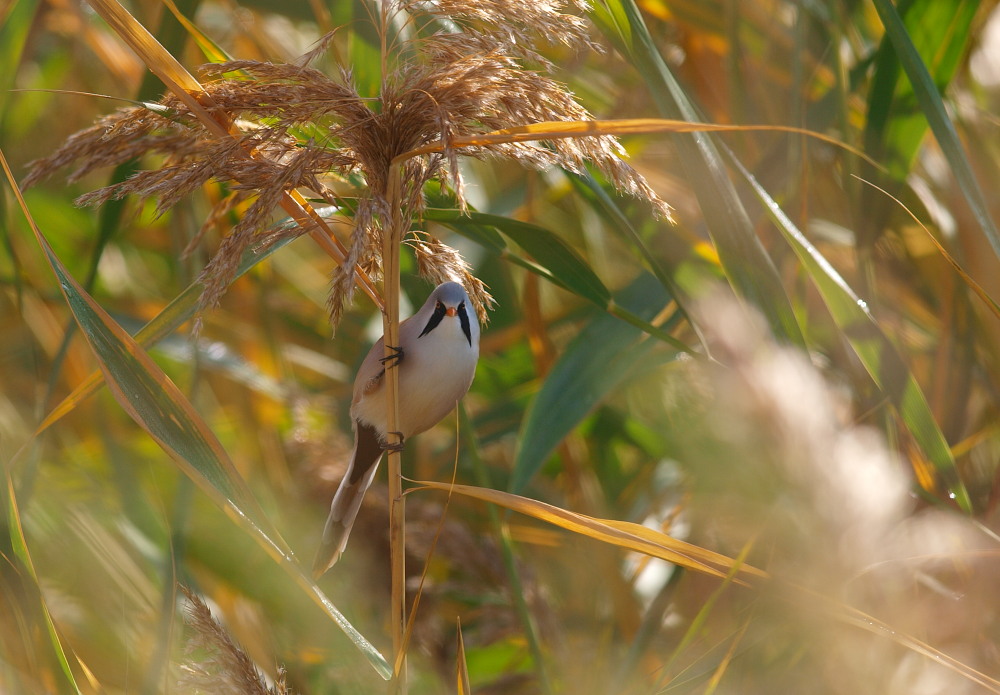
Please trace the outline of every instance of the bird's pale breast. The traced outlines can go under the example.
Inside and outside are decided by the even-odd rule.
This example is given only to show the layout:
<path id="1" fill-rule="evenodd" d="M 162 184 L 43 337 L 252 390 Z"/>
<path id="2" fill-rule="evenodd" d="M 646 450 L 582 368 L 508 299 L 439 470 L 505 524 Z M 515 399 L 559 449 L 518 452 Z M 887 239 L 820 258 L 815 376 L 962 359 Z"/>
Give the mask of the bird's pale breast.
<path id="1" fill-rule="evenodd" d="M 456 403 L 467 391 L 473 379 L 478 357 L 478 346 L 470 346 L 457 317 L 446 317 L 434 330 L 418 338 L 415 330 L 401 331 L 401 341 L 404 355 L 399 365 L 400 395 L 398 430 L 406 437 L 418 434 L 434 426 L 455 407 Z M 385 431 L 385 419 L 384 385 L 355 403 L 353 410 L 355 417 L 373 425 L 380 431 Z"/>

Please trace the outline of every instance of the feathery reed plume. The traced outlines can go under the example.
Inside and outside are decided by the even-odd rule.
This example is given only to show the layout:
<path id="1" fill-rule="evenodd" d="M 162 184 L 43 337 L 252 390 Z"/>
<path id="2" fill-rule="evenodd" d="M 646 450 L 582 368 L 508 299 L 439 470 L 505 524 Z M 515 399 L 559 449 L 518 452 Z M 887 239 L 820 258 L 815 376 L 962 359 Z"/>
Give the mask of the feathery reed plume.
<path id="1" fill-rule="evenodd" d="M 209 693 L 225 695 L 291 695 L 284 681 L 284 670 L 279 670 L 279 678 L 272 686 L 268 684 L 249 656 L 230 636 L 224 627 L 213 617 L 209 608 L 199 597 L 183 585 L 181 589 L 187 600 L 187 622 L 193 631 L 186 648 L 186 659 L 181 668 L 182 674 L 178 687 L 184 693 Z"/>
<path id="2" fill-rule="evenodd" d="M 759 315 L 751 316 L 733 300 L 712 299 L 697 306 L 697 316 L 717 361 L 690 362 L 690 379 L 681 380 L 672 394 L 676 455 L 691 482 L 690 520 L 697 538 L 712 537 L 714 546 L 729 552 L 752 546 L 749 562 L 770 572 L 774 581 L 762 585 L 760 594 L 729 596 L 735 604 L 712 612 L 702 628 L 709 634 L 741 634 L 740 655 L 728 668 L 727 680 L 739 683 L 740 693 L 806 692 L 825 682 L 827 692 L 974 692 L 973 683 L 997 683 L 984 675 L 995 665 L 995 647 L 970 648 L 966 636 L 982 630 L 982 607 L 995 593 L 995 561 L 977 553 L 996 544 L 967 519 L 936 509 L 915 512 L 907 469 L 876 431 L 853 423 L 846 403 L 803 353 L 773 341 Z M 700 603 L 676 597 L 678 612 Z"/>
<path id="3" fill-rule="evenodd" d="M 758 314 L 750 315 L 734 301 L 714 298 L 700 305 L 701 322 L 719 364 L 698 365 L 696 387 L 682 408 L 695 495 L 711 516 L 703 521 L 729 546 L 739 548 L 757 533 L 760 544 L 775 544 L 768 569 L 816 589 L 828 589 L 878 558 L 886 538 L 909 511 L 908 480 L 904 468 L 875 431 L 851 424 L 847 407 L 803 354 L 773 342 Z"/>
<path id="4" fill-rule="evenodd" d="M 434 2 L 399 0 L 383 4 L 382 22 L 401 28 L 399 42 L 384 58 L 388 66 L 378 98 L 368 101 L 359 95 L 347 70 L 333 78 L 307 65 L 332 39 L 324 36 L 316 48 L 293 65 L 239 60 L 203 67 L 210 102 L 234 117 L 243 133 L 241 139 L 217 138 L 174 96 L 117 111 L 69 138 L 53 155 L 33 162 L 24 185 L 31 185 L 64 166 L 76 165 L 69 180 L 76 180 L 99 167 L 115 165 L 151 154 L 162 158 L 158 167 L 79 198 L 80 204 L 96 204 L 128 195 L 157 198 L 160 214 L 184 196 L 211 181 L 224 182 L 235 196 L 222 198 L 229 207 L 252 200 L 203 272 L 203 306 L 215 305 L 231 281 L 243 251 L 260 241 L 274 207 L 285 192 L 303 188 L 332 203 L 339 198 L 328 186 L 332 179 L 361 175 L 365 189 L 353 192 L 354 229 L 346 261 L 334 271 L 330 301 L 331 322 L 335 325 L 352 294 L 356 267 L 377 278 L 381 262 L 381 234 L 389 210 L 388 179 L 391 162 L 419 147 L 440 142 L 441 152 L 403 160 L 401 200 L 393 201 L 408 221 L 422 209 L 424 184 L 437 177 L 450 186 L 464 209 L 464 188 L 457 156 L 510 158 L 535 168 L 557 166 L 581 173 L 589 162 L 621 191 L 648 200 L 658 214 L 669 218 L 670 208 L 623 159 L 625 152 L 615 137 L 601 134 L 539 142 L 503 143 L 456 149 L 449 144 L 456 138 L 546 121 L 592 121 L 592 116 L 565 87 L 550 76 L 555 67 L 534 49 L 543 43 L 595 49 L 583 17 L 565 12 L 569 6 L 579 12 L 587 10 L 586 0 L 441 0 Z M 468 288 L 482 319 L 491 300 L 480 282 Z M 456 254 L 442 246 L 423 244 L 424 253 Z M 471 277 L 466 269 L 458 273 L 467 284 Z"/>

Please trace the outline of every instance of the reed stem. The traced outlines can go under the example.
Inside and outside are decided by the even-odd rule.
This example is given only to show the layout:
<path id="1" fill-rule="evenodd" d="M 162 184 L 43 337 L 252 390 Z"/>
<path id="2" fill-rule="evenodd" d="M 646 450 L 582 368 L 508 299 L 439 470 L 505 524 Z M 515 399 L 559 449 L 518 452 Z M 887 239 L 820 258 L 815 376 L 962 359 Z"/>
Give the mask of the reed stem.
<path id="1" fill-rule="evenodd" d="M 406 608 L 405 583 L 405 504 L 402 489 L 401 456 L 400 451 L 391 449 L 387 452 L 391 586 L 391 624 L 394 660 L 394 677 L 390 691 L 399 695 L 407 692 L 405 650 Z M 387 197 L 388 208 L 382 242 L 383 282 L 383 297 L 385 304 L 383 315 L 385 357 L 391 357 L 394 353 L 393 347 L 399 347 L 399 296 L 400 286 L 399 253 L 406 220 L 401 193 L 401 166 L 394 163 L 389 170 Z M 386 370 L 387 433 L 398 431 L 398 371 L 390 360 Z"/>

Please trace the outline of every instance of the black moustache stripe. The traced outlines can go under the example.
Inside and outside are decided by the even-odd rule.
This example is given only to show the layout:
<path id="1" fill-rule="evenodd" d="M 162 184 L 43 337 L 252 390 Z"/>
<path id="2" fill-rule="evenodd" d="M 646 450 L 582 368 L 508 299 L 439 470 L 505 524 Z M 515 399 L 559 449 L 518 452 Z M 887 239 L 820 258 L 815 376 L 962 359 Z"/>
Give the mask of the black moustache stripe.
<path id="1" fill-rule="evenodd" d="M 435 329 L 444 317 L 447 311 L 443 304 L 438 303 L 431 317 L 418 337 L 422 337 Z M 457 312 L 463 333 L 467 339 L 469 346 L 472 347 L 471 326 L 465 303 L 463 301 L 458 307 Z"/>
<path id="2" fill-rule="evenodd" d="M 462 330 L 468 341 L 470 347 L 472 346 L 472 342 L 470 322 L 465 303 L 463 302 L 459 305 L 457 313 L 459 317 Z"/>
<path id="3" fill-rule="evenodd" d="M 438 303 L 431 317 L 422 332 L 418 337 L 422 337 L 436 328 L 446 314 L 446 309 L 443 304 Z"/>

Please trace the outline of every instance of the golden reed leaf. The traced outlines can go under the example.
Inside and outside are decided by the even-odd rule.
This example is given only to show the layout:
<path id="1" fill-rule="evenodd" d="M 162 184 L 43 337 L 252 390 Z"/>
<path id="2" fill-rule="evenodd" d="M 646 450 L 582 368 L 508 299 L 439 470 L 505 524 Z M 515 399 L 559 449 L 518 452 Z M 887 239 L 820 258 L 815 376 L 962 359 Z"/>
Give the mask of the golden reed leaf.
<path id="1" fill-rule="evenodd" d="M 720 132 L 779 132 L 802 135 L 828 143 L 851 153 L 878 168 L 883 168 L 861 151 L 834 138 L 809 130 L 790 126 L 770 125 L 726 125 L 692 122 L 670 119 L 627 119 L 580 121 L 549 121 L 498 130 L 489 133 L 455 138 L 447 142 L 438 141 L 399 155 L 395 161 L 402 161 L 419 155 L 442 152 L 447 148 L 475 147 L 553 139 L 667 133 Z"/>
<path id="2" fill-rule="evenodd" d="M 591 538 L 637 552 L 659 558 L 689 569 L 723 578 L 731 571 L 766 578 L 766 573 L 729 557 L 715 553 L 637 524 L 595 518 L 514 494 L 485 488 L 428 481 L 412 481 L 421 487 L 451 492 L 495 504 Z M 736 579 L 741 585 L 746 583 Z"/>
<path id="3" fill-rule="evenodd" d="M 456 618 L 456 623 L 458 644 L 456 658 L 456 686 L 458 695 L 471 695 L 471 687 L 466 658 L 464 640 L 462 631 L 460 618 Z"/>

